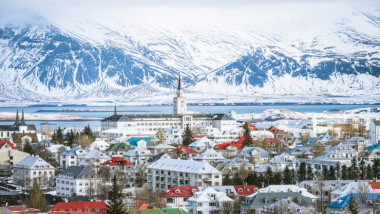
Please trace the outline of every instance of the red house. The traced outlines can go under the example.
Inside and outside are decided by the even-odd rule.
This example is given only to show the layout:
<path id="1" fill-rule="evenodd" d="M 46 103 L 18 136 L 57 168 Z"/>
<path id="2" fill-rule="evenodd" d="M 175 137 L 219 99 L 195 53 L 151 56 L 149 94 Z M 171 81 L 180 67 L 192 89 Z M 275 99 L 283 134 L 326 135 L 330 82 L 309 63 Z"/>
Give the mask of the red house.
<path id="1" fill-rule="evenodd" d="M 107 211 L 106 203 L 102 201 L 83 201 L 81 202 L 62 202 L 58 203 L 53 207 L 51 211 L 68 212 L 90 212 L 98 214 L 107 214 L 106 209 Z"/>

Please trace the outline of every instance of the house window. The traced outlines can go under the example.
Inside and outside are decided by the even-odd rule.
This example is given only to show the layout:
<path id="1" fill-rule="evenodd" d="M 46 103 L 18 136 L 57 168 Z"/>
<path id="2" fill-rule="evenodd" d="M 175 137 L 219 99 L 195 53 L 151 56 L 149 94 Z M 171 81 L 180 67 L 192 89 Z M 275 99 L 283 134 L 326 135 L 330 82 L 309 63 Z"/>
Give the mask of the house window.
<path id="1" fill-rule="evenodd" d="M 197 203 L 198 208 L 199 207 L 202 207 L 203 203 Z"/>
<path id="2" fill-rule="evenodd" d="M 91 209 L 90 208 L 86 208 L 86 212 L 91 212 Z"/>
<path id="3" fill-rule="evenodd" d="M 81 211 L 80 207 L 79 209 L 78 207 L 77 211 Z"/>
<path id="4" fill-rule="evenodd" d="M 216 203 L 217 202 L 211 202 L 210 204 L 209 202 L 209 206 L 214 206 L 212 207 L 217 206 Z"/>

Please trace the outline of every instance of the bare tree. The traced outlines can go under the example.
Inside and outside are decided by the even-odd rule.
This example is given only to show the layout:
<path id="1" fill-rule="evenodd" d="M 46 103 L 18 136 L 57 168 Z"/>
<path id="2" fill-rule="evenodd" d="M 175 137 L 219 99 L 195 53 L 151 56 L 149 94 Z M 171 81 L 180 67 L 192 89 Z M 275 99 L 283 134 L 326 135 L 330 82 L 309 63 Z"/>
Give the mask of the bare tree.
<path id="1" fill-rule="evenodd" d="M 149 208 L 158 207 L 165 207 L 166 205 L 164 198 L 160 193 L 152 192 L 151 193 L 147 187 L 145 187 L 138 189 L 136 187 L 134 198 L 136 202 L 138 201 L 141 203 L 139 204 L 145 203 L 147 204 Z"/>
<path id="2" fill-rule="evenodd" d="M 320 194 L 319 209 L 320 212 L 323 212 L 323 188 L 325 184 L 325 175 L 324 177 L 323 173 L 320 173 L 318 177 L 317 175 L 316 182 L 317 183 Z"/>
<path id="3" fill-rule="evenodd" d="M 276 202 L 274 206 L 273 210 L 270 210 L 269 213 L 278 214 L 290 214 L 294 213 L 289 205 L 289 202 L 286 200 L 281 200 L 277 202 Z"/>
<path id="4" fill-rule="evenodd" d="M 221 201 L 223 202 L 219 202 L 218 210 L 220 214 L 233 214 L 236 212 L 234 212 L 235 210 L 234 201 Z"/>
<path id="5" fill-rule="evenodd" d="M 368 195 L 370 192 L 370 185 L 365 181 L 361 180 L 357 182 L 356 192 L 357 190 L 359 197 L 359 198 L 362 204 L 363 203 L 367 203 Z"/>
<path id="6" fill-rule="evenodd" d="M 92 138 L 87 135 L 81 134 L 80 134 L 76 136 L 75 140 L 76 144 L 78 144 L 82 149 L 86 149 L 92 144 L 93 140 Z"/>

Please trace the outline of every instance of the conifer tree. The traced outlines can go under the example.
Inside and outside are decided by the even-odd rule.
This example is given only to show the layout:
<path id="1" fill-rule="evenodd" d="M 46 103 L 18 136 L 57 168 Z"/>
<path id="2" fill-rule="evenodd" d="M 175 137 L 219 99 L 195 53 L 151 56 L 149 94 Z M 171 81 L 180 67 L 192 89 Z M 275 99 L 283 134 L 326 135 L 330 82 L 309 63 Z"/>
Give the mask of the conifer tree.
<path id="1" fill-rule="evenodd" d="M 273 182 L 271 183 L 272 185 L 274 184 L 278 185 L 276 184 L 281 184 L 282 180 L 282 176 L 281 173 L 275 173 L 273 177 Z"/>
<path id="2" fill-rule="evenodd" d="M 339 163 L 337 163 L 336 166 L 336 177 L 337 179 L 341 179 L 341 171 Z"/>
<path id="3" fill-rule="evenodd" d="M 26 142 L 23 147 L 22 150 L 22 151 L 31 154 L 29 155 L 34 155 L 35 153 L 33 148 L 30 142 Z"/>
<path id="4" fill-rule="evenodd" d="M 271 185 L 275 183 L 274 182 L 273 172 L 270 166 L 269 168 L 268 166 L 267 171 L 265 174 L 265 178 L 267 182 L 267 185 Z"/>
<path id="5" fill-rule="evenodd" d="M 82 132 L 82 135 L 87 135 L 89 139 L 93 140 L 92 141 L 94 140 L 94 136 L 92 130 L 89 125 L 85 127 Z"/>
<path id="6" fill-rule="evenodd" d="M 331 165 L 329 169 L 328 178 L 330 180 L 336 180 L 336 175 L 334 166 Z"/>
<path id="7" fill-rule="evenodd" d="M 341 175 L 341 179 L 344 180 L 348 180 L 348 169 L 346 165 L 344 165 L 342 166 Z"/>
<path id="8" fill-rule="evenodd" d="M 115 173 L 112 179 L 112 187 L 108 194 L 109 205 L 106 205 L 107 208 L 106 211 L 109 214 L 125 214 L 126 212 L 126 211 L 123 206 L 123 199 L 121 189 L 118 183 L 117 178 Z"/>
<path id="9" fill-rule="evenodd" d="M 294 167 L 291 171 L 291 176 L 292 180 L 291 181 L 293 185 L 296 181 L 297 175 L 294 169 Z"/>
<path id="10" fill-rule="evenodd" d="M 72 147 L 74 143 L 75 139 L 75 135 L 73 131 L 74 130 L 69 130 L 71 131 L 66 134 L 66 139 L 67 143 L 66 145 L 70 147 Z"/>
<path id="11" fill-rule="evenodd" d="M 307 180 L 313 180 L 314 176 L 314 174 L 310 165 L 308 165 L 307 170 Z"/>
<path id="12" fill-rule="evenodd" d="M 324 165 L 322 170 L 322 174 L 325 181 L 326 180 L 328 179 L 329 172 L 327 168 L 328 167 Z"/>
<path id="13" fill-rule="evenodd" d="M 243 127 L 244 129 L 243 137 L 244 135 L 243 147 L 249 146 L 253 144 L 253 140 L 251 135 L 251 131 L 248 125 L 248 123 L 247 121 Z"/>
<path id="14" fill-rule="evenodd" d="M 250 173 L 247 177 L 246 180 L 245 180 L 248 185 L 254 185 L 258 186 L 261 185 L 258 180 L 258 176 L 254 173 Z"/>
<path id="15" fill-rule="evenodd" d="M 357 180 L 359 175 L 359 169 L 356 162 L 356 157 L 353 157 L 352 161 L 351 159 L 351 165 L 348 170 L 349 172 L 348 176 L 350 180 Z"/>
<path id="16" fill-rule="evenodd" d="M 373 175 L 372 166 L 371 168 L 370 164 L 368 164 L 366 170 L 366 179 L 368 180 L 372 180 L 373 179 Z"/>
<path id="17" fill-rule="evenodd" d="M 63 132 L 61 128 L 59 126 L 56 133 L 56 142 L 60 144 L 63 144 L 64 140 L 63 136 Z"/>
<path id="18" fill-rule="evenodd" d="M 359 173 L 361 180 L 364 180 L 366 172 L 366 167 L 365 163 L 363 159 L 362 158 L 360 164 L 359 162 L 359 167 L 360 173 Z"/>
<path id="19" fill-rule="evenodd" d="M 265 186 L 265 178 L 263 174 L 260 174 L 260 176 L 258 176 L 258 183 L 260 184 L 256 185 L 262 188 L 266 187 Z"/>
<path id="20" fill-rule="evenodd" d="M 292 184 L 292 177 L 291 172 L 288 166 L 286 166 L 286 167 L 283 174 L 283 184 Z"/>
<path id="21" fill-rule="evenodd" d="M 42 211 L 46 211 L 49 207 L 49 205 L 40 187 L 36 178 L 33 181 L 33 188 L 29 191 L 29 195 L 25 202 L 25 205 L 30 208 L 34 208 L 38 209 Z"/>
<path id="22" fill-rule="evenodd" d="M 376 158 L 373 160 L 373 167 L 372 165 L 373 171 L 373 176 L 376 180 L 379 176 L 380 168 L 380 159 Z"/>
<path id="23" fill-rule="evenodd" d="M 346 211 L 350 213 L 351 214 L 358 214 L 360 213 L 359 208 L 358 202 L 354 197 L 352 193 L 350 195 L 350 200 L 346 208 Z"/>
<path id="24" fill-rule="evenodd" d="M 298 181 L 301 182 L 305 180 L 306 180 L 307 177 L 306 164 L 305 162 L 301 162 L 300 165 L 298 172 Z"/>
<path id="25" fill-rule="evenodd" d="M 243 180 L 241 178 L 238 173 L 235 173 L 232 179 L 232 185 L 242 185 L 243 184 Z"/>
<path id="26" fill-rule="evenodd" d="M 230 177 L 230 174 L 228 174 L 223 178 L 222 183 L 224 185 L 232 185 L 232 181 Z"/>
<path id="27" fill-rule="evenodd" d="M 193 137 L 193 134 L 191 129 L 190 129 L 189 125 L 187 125 L 182 135 L 182 142 L 183 146 L 187 146 L 195 141 Z"/>

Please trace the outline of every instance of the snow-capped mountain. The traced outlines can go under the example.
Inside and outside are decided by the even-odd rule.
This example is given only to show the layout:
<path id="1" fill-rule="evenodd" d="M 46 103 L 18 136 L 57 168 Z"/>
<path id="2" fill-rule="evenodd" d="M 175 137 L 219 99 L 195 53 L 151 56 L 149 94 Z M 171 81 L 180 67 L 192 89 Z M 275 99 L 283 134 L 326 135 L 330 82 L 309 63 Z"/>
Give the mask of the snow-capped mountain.
<path id="1" fill-rule="evenodd" d="M 137 101 L 153 104 L 152 99 L 161 99 L 165 104 L 170 100 L 177 82 L 178 75 L 183 76 L 185 91 L 192 100 L 203 98 L 207 102 L 246 102 L 259 101 L 266 102 L 262 98 L 296 97 L 295 99 L 309 98 L 308 101 L 322 101 L 343 102 L 332 98 L 341 97 L 358 99 L 362 102 L 376 102 L 380 98 L 380 15 L 375 13 L 356 13 L 353 22 L 347 21 L 336 23 L 336 29 L 328 34 L 317 35 L 310 40 L 290 40 L 278 35 L 239 31 L 233 31 L 217 28 L 199 31 L 146 24 L 137 28 L 131 28 L 120 25 L 108 26 L 103 24 L 83 22 L 70 29 L 54 24 L 43 18 L 38 16 L 22 24 L 9 24 L 0 26 L 0 99 L 4 102 L 16 101 L 43 102 L 75 102 L 81 100 L 120 102 Z M 368 101 L 362 95 L 372 96 Z"/>

